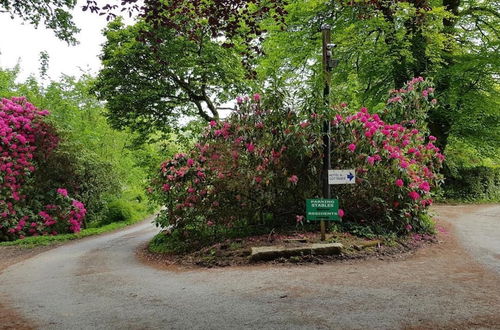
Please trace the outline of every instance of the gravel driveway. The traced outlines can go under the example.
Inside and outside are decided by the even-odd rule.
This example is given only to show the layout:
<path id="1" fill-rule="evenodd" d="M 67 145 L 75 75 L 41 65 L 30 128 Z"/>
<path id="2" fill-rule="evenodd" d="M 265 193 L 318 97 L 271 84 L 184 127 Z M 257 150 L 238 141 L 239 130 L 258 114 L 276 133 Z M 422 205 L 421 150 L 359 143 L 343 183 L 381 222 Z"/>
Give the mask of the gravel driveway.
<path id="1" fill-rule="evenodd" d="M 321 265 L 282 266 L 278 265 L 234 268 L 175 270 L 166 271 L 153 268 L 140 263 L 135 256 L 136 249 L 154 235 L 157 230 L 148 222 L 114 233 L 67 244 L 13 265 L 0 274 L 0 292 L 20 317 L 14 323 L 8 323 L 8 317 L 1 318 L 0 328 L 16 327 L 22 321 L 23 326 L 47 329 L 368 329 L 428 329 L 478 328 L 500 329 L 500 270 L 499 265 L 500 205 L 483 206 L 437 206 L 442 242 L 403 257 L 378 260 L 338 262 Z"/>

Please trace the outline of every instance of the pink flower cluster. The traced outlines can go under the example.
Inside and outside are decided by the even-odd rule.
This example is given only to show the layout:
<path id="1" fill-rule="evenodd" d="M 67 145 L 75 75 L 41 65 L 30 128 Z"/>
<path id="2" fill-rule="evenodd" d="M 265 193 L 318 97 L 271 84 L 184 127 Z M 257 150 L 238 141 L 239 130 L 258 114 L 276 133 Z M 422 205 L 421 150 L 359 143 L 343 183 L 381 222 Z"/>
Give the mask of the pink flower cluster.
<path id="1" fill-rule="evenodd" d="M 432 204 L 431 189 L 439 184 L 441 177 L 438 173 L 445 158 L 438 148 L 434 145 L 435 137 L 429 135 L 426 142 L 425 134 L 416 128 L 408 128 L 400 124 L 387 124 L 376 114 L 370 114 L 365 107 L 355 114 L 338 115 L 331 121 L 334 127 L 343 129 L 337 130 L 336 141 L 332 144 L 345 148 L 343 152 L 344 156 L 336 156 L 346 160 L 350 166 L 356 163 L 359 183 L 369 183 L 363 197 L 359 197 L 370 200 L 372 194 L 376 199 L 388 199 L 387 204 L 392 205 L 391 209 L 402 217 L 406 218 L 415 216 L 428 206 Z M 370 205 L 374 212 L 382 212 L 385 207 Z M 349 134 L 337 134 L 342 131 L 351 133 Z"/>
<path id="2" fill-rule="evenodd" d="M 44 210 L 37 213 L 33 216 L 18 216 L 22 214 L 33 213 L 34 210 L 27 210 L 26 195 L 27 188 L 26 183 L 31 174 L 36 171 L 37 164 L 44 161 L 58 145 L 59 140 L 52 127 L 43 120 L 50 113 L 45 110 L 39 110 L 23 97 L 17 97 L 10 99 L 1 99 L 0 104 L 0 240 L 5 239 L 20 238 L 31 235 L 50 234 L 49 229 L 59 221 L 48 213 L 60 207 L 53 205 L 47 205 Z M 60 188 L 56 192 L 61 196 L 67 199 L 68 193 L 65 188 Z"/>
<path id="3" fill-rule="evenodd" d="M 346 105 L 342 105 L 337 113 L 306 115 L 281 109 L 262 109 L 261 96 L 250 98 L 238 98 L 239 109 L 223 122 L 210 122 L 202 138 L 188 154 L 178 154 L 161 165 L 160 176 L 153 181 L 153 195 L 166 206 L 163 226 L 174 224 L 179 227 L 199 220 L 202 224 L 232 225 L 234 219 L 258 219 L 265 212 L 280 214 L 299 214 L 296 218 L 290 217 L 289 221 L 294 224 L 302 222 L 301 212 L 304 198 L 317 195 L 322 155 L 322 141 L 318 137 L 324 118 L 330 118 L 332 125 L 332 167 L 337 168 L 356 168 L 357 186 L 338 187 L 342 209 L 338 213 L 348 221 L 380 221 L 377 225 L 397 227 L 402 230 L 432 203 L 431 190 L 438 185 L 441 179 L 437 173 L 442 164 L 444 157 L 434 143 L 436 139 L 417 128 L 412 119 L 404 124 L 390 124 L 382 119 L 383 114 L 370 114 L 365 107 L 356 113 L 351 113 Z M 418 78 L 408 83 L 408 89 L 421 87 L 422 79 Z"/>

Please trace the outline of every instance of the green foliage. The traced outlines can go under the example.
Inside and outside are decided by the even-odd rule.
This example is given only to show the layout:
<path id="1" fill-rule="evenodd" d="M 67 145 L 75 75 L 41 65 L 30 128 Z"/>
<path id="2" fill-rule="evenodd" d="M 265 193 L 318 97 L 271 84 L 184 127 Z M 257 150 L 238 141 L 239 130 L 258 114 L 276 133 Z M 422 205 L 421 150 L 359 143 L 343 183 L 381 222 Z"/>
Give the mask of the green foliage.
<path id="1" fill-rule="evenodd" d="M 322 149 L 321 128 L 325 120 L 331 121 L 333 127 L 330 136 L 332 144 L 332 168 L 356 168 L 357 185 L 336 186 L 334 194 L 340 198 L 343 220 L 352 223 L 353 231 L 365 227 L 374 234 L 385 233 L 405 234 L 409 231 L 422 232 L 429 230 L 428 223 L 421 221 L 432 201 L 431 189 L 438 188 L 442 178 L 438 173 L 444 157 L 433 143 L 436 139 L 429 135 L 427 143 L 425 133 L 411 126 L 419 124 L 405 117 L 405 125 L 384 123 L 377 114 L 370 115 L 365 107 L 356 113 L 346 107 L 329 109 L 322 113 L 314 113 L 307 117 L 290 109 L 272 108 L 257 94 L 252 98 L 238 99 L 239 108 L 221 123 L 212 122 L 194 147 L 187 154 L 179 154 L 163 163 L 153 183 L 153 195 L 164 207 L 156 221 L 162 227 L 173 226 L 186 241 L 199 242 L 205 240 L 204 233 L 212 231 L 217 238 L 221 227 L 231 230 L 240 226 L 248 228 L 258 225 L 267 228 L 294 226 L 304 221 L 304 200 L 320 196 L 321 157 Z M 430 95 L 423 94 L 421 90 L 429 90 L 420 77 L 408 82 L 408 90 L 400 93 L 405 97 L 397 96 L 403 104 L 411 105 L 427 100 Z M 385 113 L 388 117 L 391 111 L 398 108 L 391 103 Z M 410 87 L 419 92 L 413 94 Z"/>
<path id="2" fill-rule="evenodd" d="M 337 45 L 332 55 L 340 61 L 333 74 L 331 101 L 335 103 L 346 102 L 355 108 L 364 105 L 377 111 L 383 108 L 387 90 L 401 88 L 406 80 L 413 76 L 422 76 L 432 79 L 436 85 L 436 96 L 440 101 L 437 108 L 429 113 L 427 121 L 431 133 L 438 138 L 439 148 L 445 150 L 449 136 L 465 138 L 478 149 L 498 149 L 499 97 L 498 88 L 499 56 L 498 28 L 499 24 L 498 1 L 461 0 L 457 1 L 357 1 L 291 0 L 287 6 L 286 27 L 284 31 L 269 20 L 269 35 L 264 44 L 266 55 L 261 58 L 258 70 L 262 81 L 278 93 L 278 98 L 292 104 L 305 104 L 308 109 L 321 107 L 322 84 L 321 67 L 321 34 L 318 29 L 324 22 L 332 25 L 332 42 Z"/>
<path id="3" fill-rule="evenodd" d="M 219 118 L 218 108 L 242 89 L 241 81 L 244 74 L 240 58 L 235 50 L 222 47 L 219 43 L 212 41 L 210 37 L 202 35 L 198 41 L 177 35 L 174 29 L 162 28 L 154 30 L 141 21 L 134 25 L 126 27 L 119 19 L 109 24 L 104 33 L 106 40 L 101 57 L 103 67 L 95 83 L 95 89 L 100 98 L 106 100 L 109 111 L 108 117 L 113 127 L 122 129 L 128 127 L 145 135 L 150 135 L 156 132 L 168 132 L 180 126 L 180 121 L 187 116 L 200 118 L 207 121 Z M 161 41 L 153 46 L 137 40 L 145 30 L 155 34 L 155 38 Z"/>
<path id="4" fill-rule="evenodd" d="M 447 180 L 444 189 L 445 197 L 453 199 L 464 200 L 485 200 L 500 201 L 500 167 L 473 166 L 475 167 L 461 167 L 451 170 L 447 176 Z"/>
<path id="5" fill-rule="evenodd" d="M 101 223 L 108 224 L 106 223 L 127 221 L 131 219 L 133 212 L 131 206 L 123 200 L 116 200 L 108 204 L 107 208 L 106 219 Z"/>
<path id="6" fill-rule="evenodd" d="M 16 84 L 17 68 L 12 70 L 0 70 L 0 96 L 25 95 L 31 99 L 35 105 L 43 109 L 50 109 L 52 122 L 58 129 L 62 136 L 60 147 L 47 161 L 45 167 L 32 179 L 37 192 L 43 192 L 52 187 L 66 187 L 70 193 L 84 202 L 88 210 L 88 220 L 87 225 L 92 226 L 106 219 L 107 204 L 120 198 L 142 212 L 149 209 L 147 197 L 143 193 L 145 179 L 149 168 L 156 167 L 159 163 L 159 149 L 167 150 L 173 142 L 161 146 L 157 144 L 146 145 L 136 144 L 136 136 L 127 131 L 117 132 L 109 126 L 104 115 L 106 109 L 89 91 L 94 80 L 89 76 L 84 76 L 78 80 L 72 77 L 64 76 L 57 82 L 52 81 L 44 88 L 32 77 L 22 83 Z"/>

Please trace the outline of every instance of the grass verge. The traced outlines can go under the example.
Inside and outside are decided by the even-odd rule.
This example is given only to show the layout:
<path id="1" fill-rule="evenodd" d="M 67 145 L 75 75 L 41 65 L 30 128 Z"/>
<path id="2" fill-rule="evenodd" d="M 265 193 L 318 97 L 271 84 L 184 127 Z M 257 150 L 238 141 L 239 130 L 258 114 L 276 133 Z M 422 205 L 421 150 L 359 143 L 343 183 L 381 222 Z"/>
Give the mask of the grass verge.
<path id="1" fill-rule="evenodd" d="M 137 213 L 132 216 L 132 218 L 126 221 L 111 223 L 100 227 L 88 228 L 74 234 L 64 234 L 52 236 L 45 236 L 29 237 L 13 241 L 0 242 L 0 246 L 17 246 L 25 248 L 32 248 L 40 246 L 48 246 L 68 241 L 101 234 L 123 228 L 130 225 L 137 223 L 145 219 L 149 215 L 146 213 Z"/>

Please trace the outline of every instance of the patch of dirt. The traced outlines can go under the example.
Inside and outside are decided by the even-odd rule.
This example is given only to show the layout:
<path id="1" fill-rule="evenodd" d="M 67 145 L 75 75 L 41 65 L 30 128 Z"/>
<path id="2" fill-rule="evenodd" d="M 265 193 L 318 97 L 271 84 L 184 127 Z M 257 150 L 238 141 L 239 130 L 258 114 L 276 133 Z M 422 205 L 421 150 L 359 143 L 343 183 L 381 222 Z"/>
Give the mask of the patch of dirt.
<path id="1" fill-rule="evenodd" d="M 2 246 L 0 249 L 0 274 L 8 267 L 17 263 L 28 259 L 55 247 L 54 246 L 31 248 L 25 248 L 14 246 Z M 22 318 L 16 310 L 7 305 L 8 298 L 0 296 L 0 329 L 16 329 L 23 330 L 36 328 L 30 322 Z"/>
<path id="2" fill-rule="evenodd" d="M 403 259 L 410 255 L 420 247 L 437 242 L 436 237 L 428 235 L 412 237 L 405 239 L 391 240 L 377 239 L 371 240 L 358 237 L 345 233 L 337 233 L 327 234 L 327 243 L 340 243 L 344 246 L 343 251 L 340 255 L 320 255 L 306 254 L 299 256 L 277 259 L 269 261 L 251 261 L 250 256 L 252 247 L 277 245 L 287 247 L 299 247 L 307 244 L 320 242 L 319 233 L 308 232 L 310 233 L 290 233 L 286 235 L 277 234 L 254 236 L 243 239 L 229 239 L 192 253 L 182 255 L 153 253 L 148 250 L 147 244 L 140 247 L 137 252 L 138 258 L 144 263 L 157 268 L 172 270 L 180 270 L 184 269 L 255 265 L 260 264 L 320 264 L 337 261 L 370 259 L 374 258 L 383 260 L 388 259 Z"/>

